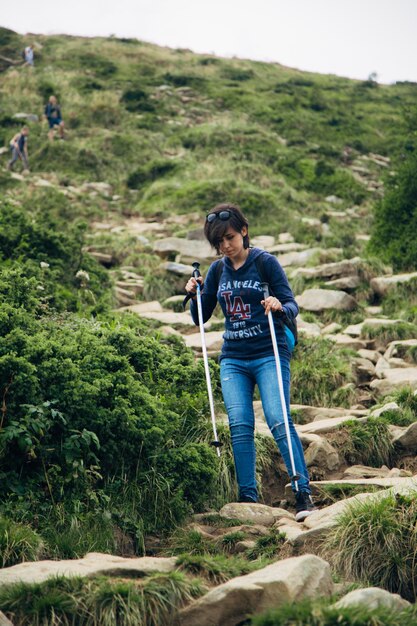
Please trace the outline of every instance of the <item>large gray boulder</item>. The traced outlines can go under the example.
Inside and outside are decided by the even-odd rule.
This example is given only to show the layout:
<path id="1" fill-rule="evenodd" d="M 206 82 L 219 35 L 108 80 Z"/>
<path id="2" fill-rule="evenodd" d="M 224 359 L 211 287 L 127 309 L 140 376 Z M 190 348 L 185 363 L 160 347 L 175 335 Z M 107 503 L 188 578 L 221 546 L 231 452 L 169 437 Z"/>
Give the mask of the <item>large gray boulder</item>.
<path id="1" fill-rule="evenodd" d="M 66 577 L 77 576 L 109 575 L 114 576 L 126 575 L 139 577 L 158 572 L 169 572 L 175 570 L 176 557 L 165 558 L 155 557 L 127 558 L 99 553 L 90 553 L 81 559 L 57 561 L 48 560 L 33 562 L 25 562 L 8 568 L 0 569 L 0 585 L 10 584 L 18 582 L 33 583 L 40 583 L 51 577 L 62 576 Z"/>
<path id="2" fill-rule="evenodd" d="M 343 291 L 322 289 L 308 289 L 299 296 L 297 298 L 297 303 L 302 309 L 314 312 L 319 312 L 330 309 L 343 310 L 350 311 L 356 308 L 357 304 L 356 300 L 354 298 Z"/>
<path id="3" fill-rule="evenodd" d="M 297 602 L 305 598 L 327 597 L 331 595 L 333 586 L 329 564 L 319 557 L 308 554 L 302 556 L 281 560 L 251 574 L 235 578 L 215 588 L 180 613 L 180 626 L 236 626 L 244 621 L 247 617 L 290 602 Z"/>

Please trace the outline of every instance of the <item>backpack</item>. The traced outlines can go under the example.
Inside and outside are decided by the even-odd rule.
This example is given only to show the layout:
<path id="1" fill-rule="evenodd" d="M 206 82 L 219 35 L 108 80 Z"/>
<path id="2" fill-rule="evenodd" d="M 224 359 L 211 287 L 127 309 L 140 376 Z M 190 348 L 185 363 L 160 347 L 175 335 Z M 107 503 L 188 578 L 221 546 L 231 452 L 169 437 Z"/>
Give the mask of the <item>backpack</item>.
<path id="1" fill-rule="evenodd" d="M 298 341 L 298 334 L 297 323 L 296 319 L 289 319 L 285 313 L 280 315 L 279 321 L 288 328 L 291 332 L 294 338 L 294 345 L 297 345 Z M 269 286 L 269 282 L 267 279 L 265 267 L 264 256 L 265 255 L 261 254 L 255 259 L 255 263 L 256 267 L 261 279 L 261 282 L 266 282 Z M 223 259 L 219 259 L 216 263 L 215 269 L 216 281 L 218 286 L 223 269 Z M 271 289 L 270 295 L 274 295 Z"/>

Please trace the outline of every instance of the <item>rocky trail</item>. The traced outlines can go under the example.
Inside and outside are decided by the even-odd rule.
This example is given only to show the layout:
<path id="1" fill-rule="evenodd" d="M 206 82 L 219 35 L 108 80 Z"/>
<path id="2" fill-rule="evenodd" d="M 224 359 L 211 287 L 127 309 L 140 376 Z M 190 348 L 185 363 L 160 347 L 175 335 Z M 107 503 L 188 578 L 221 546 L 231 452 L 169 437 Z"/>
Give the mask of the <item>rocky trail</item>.
<path id="1" fill-rule="evenodd" d="M 276 553 L 277 561 L 263 568 L 218 584 L 210 583 L 205 594 L 182 609 L 172 622 L 187 626 L 229 626 L 242 624 L 248 616 L 285 602 L 343 592 L 344 586 L 333 583 L 330 566 L 321 556 L 321 545 L 341 513 L 354 502 L 384 497 L 387 493 L 404 494 L 417 488 L 417 422 L 404 426 L 388 425 L 393 453 L 391 466 L 371 467 L 346 461 L 340 428 L 345 422 L 363 424 L 370 419 L 377 419 L 387 411 L 400 411 L 398 403 L 385 401 L 384 396 L 406 386 L 417 392 L 417 366 L 409 356 L 409 349 L 417 345 L 417 337 L 386 342 L 382 334 L 369 339 L 362 330 L 398 323 L 382 314 L 381 300 L 399 285 L 417 278 L 417 273 L 374 276 L 369 283 L 371 305 L 359 307 L 354 294 L 364 278 L 364 263 L 359 257 L 326 263 L 330 251 L 297 244 L 289 233 L 282 233 L 278 241 L 268 236 L 253 237 L 252 243 L 277 255 L 291 280 L 315 280 L 314 287 L 305 289 L 297 298 L 301 311 L 298 327 L 301 337 L 325 337 L 338 345 L 352 350 L 354 404 L 350 408 L 291 405 L 312 479 L 313 495 L 320 508 L 301 523 L 295 521 L 293 496 L 278 454 L 273 468 L 263 476 L 263 504 L 229 503 L 220 510 L 194 515 L 183 531 L 192 533 L 209 546 L 227 542 L 229 554 L 249 555 L 261 537 L 281 537 Z M 111 252 L 94 244 L 94 234 L 135 238 L 160 258 L 160 270 L 178 281 L 178 294 L 192 270 L 191 261 L 207 263 L 214 259 L 213 252 L 203 239 L 199 215 L 175 216 L 165 222 L 126 217 L 123 221 L 94 222 L 91 243 L 85 248 L 113 273 L 118 312 L 129 311 L 158 323 L 161 334 L 180 335 L 197 356 L 201 356 L 201 337 L 188 312 L 181 311 L 182 294 L 162 301 L 137 301 L 144 291 L 144 279 L 134 266 L 117 266 Z M 145 546 L 147 554 L 144 558 L 90 554 L 79 560 L 24 563 L 0 570 L 0 585 L 19 581 L 40 582 L 51 576 L 98 575 L 127 578 L 147 576 L 151 572 L 170 572 L 180 567 L 175 556 L 166 556 L 170 545 L 159 538 L 149 537 Z M 387 606 L 400 610 L 408 604 L 401 597 L 379 589 L 368 588 L 346 593 L 339 602 L 343 605 Z M 307 322 L 308 312 L 351 311 L 359 308 L 363 314 L 362 322 L 352 324 Z M 222 320 L 214 318 L 206 326 L 206 339 L 209 356 L 218 355 L 222 340 Z M 261 403 L 255 401 L 256 432 L 271 437 L 263 417 Z M 91 186 L 83 192 L 110 195 L 111 189 Z M 188 237 L 173 236 L 181 228 L 188 228 Z M 308 259 L 318 259 L 317 266 L 304 267 Z M 0 624 L 8 624 L 6 618 L 0 617 Z"/>

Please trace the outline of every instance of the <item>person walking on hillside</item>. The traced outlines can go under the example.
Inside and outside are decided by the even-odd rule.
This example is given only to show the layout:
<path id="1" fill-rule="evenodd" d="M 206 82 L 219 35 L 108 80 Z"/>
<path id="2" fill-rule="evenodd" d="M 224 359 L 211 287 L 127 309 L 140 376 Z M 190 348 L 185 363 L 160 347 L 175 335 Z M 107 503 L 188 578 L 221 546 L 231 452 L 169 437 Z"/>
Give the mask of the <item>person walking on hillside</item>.
<path id="1" fill-rule="evenodd" d="M 48 138 L 53 142 L 54 136 L 54 131 L 56 125 L 59 131 L 60 138 L 64 140 L 64 122 L 62 119 L 61 108 L 57 100 L 56 96 L 51 95 L 47 104 L 44 111 L 45 116 L 49 124 Z"/>
<path id="2" fill-rule="evenodd" d="M 30 45 L 24 48 L 24 65 L 26 66 L 33 67 L 34 65 L 34 52 L 33 47 L 34 46 Z"/>
<path id="3" fill-rule="evenodd" d="M 22 161 L 24 170 L 29 171 L 28 154 L 28 149 L 27 145 L 29 130 L 27 126 L 24 126 L 19 133 L 15 134 L 10 143 L 10 149 L 12 153 L 11 159 L 8 163 L 8 169 L 12 170 L 15 162 L 19 159 Z"/>
<path id="4" fill-rule="evenodd" d="M 298 313 L 298 308 L 284 271 L 276 257 L 260 249 L 249 247 L 248 221 L 238 206 L 231 204 L 219 204 L 206 217 L 204 230 L 207 240 L 223 258 L 210 266 L 206 279 L 191 277 L 186 284 L 186 292 L 192 295 L 190 308 L 194 324 L 199 324 L 196 297 L 197 279 L 201 286 L 201 300 L 204 323 L 210 318 L 217 303 L 221 305 L 225 318 L 224 340 L 220 357 L 220 370 L 222 393 L 228 415 L 240 502 L 256 503 L 258 499 L 255 470 L 256 455 L 254 437 L 254 422 L 253 398 L 255 385 L 259 388 L 265 418 L 285 462 L 289 475 L 292 476 L 290 451 L 280 399 L 275 358 L 268 321 L 268 312 L 272 312 L 278 346 L 295 468 L 299 477 L 292 485 L 296 500 L 296 521 L 302 521 L 317 509 L 312 502 L 308 471 L 305 462 L 303 448 L 290 416 L 290 360 L 295 340 L 289 328 L 281 322 L 285 315 L 293 321 Z M 264 299 L 261 283 L 266 279 L 260 275 L 258 258 L 263 255 L 262 272 L 267 278 L 273 294 Z M 216 263 L 222 263 L 221 274 Z"/>

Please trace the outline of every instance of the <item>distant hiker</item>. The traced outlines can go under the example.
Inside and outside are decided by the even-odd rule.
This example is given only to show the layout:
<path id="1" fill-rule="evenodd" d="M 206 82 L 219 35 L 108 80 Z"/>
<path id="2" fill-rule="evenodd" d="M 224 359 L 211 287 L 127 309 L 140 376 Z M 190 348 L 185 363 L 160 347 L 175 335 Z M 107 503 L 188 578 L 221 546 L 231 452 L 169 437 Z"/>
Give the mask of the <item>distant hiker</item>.
<path id="1" fill-rule="evenodd" d="M 33 48 L 30 44 L 29 46 L 25 47 L 23 55 L 25 61 L 24 65 L 32 66 L 33 68 L 34 64 L 34 52 Z"/>
<path id="2" fill-rule="evenodd" d="M 61 110 L 60 106 L 57 101 L 57 98 L 53 95 L 51 95 L 47 104 L 44 112 L 45 116 L 48 121 L 49 125 L 49 129 L 48 136 L 51 141 L 54 139 L 54 133 L 55 125 L 59 130 L 60 138 L 64 140 L 64 123 L 62 119 Z"/>
<path id="3" fill-rule="evenodd" d="M 23 169 L 29 171 L 28 154 L 27 140 L 29 134 L 29 130 L 27 126 L 24 126 L 19 133 L 16 134 L 12 139 L 10 143 L 10 148 L 12 153 L 12 157 L 7 166 L 9 170 L 12 170 L 15 162 L 19 159 L 22 160 L 23 165 Z"/>
<path id="4" fill-rule="evenodd" d="M 254 437 L 254 424 L 253 396 L 256 383 L 259 389 L 266 419 L 291 477 L 291 447 L 298 481 L 291 481 L 296 500 L 296 521 L 302 521 L 316 509 L 311 499 L 311 492 L 303 448 L 290 416 L 290 361 L 295 339 L 284 320 L 293 324 L 298 312 L 298 308 L 284 271 L 276 257 L 260 249 L 249 247 L 248 222 L 238 206 L 231 204 L 219 204 L 206 217 L 204 232 L 209 242 L 223 258 L 213 263 L 209 268 L 206 279 L 191 277 L 186 285 L 186 291 L 193 296 L 191 302 L 191 312 L 194 323 L 199 324 L 196 297 L 197 279 L 201 285 L 201 298 L 204 323 L 210 318 L 218 302 L 225 317 L 224 341 L 220 357 L 220 373 L 223 398 L 228 414 L 240 502 L 256 503 L 258 499 L 255 470 L 256 456 Z M 289 427 L 289 437 L 286 432 L 283 412 L 280 400 L 276 363 L 268 320 L 269 311 L 273 312 L 273 322 L 278 346 Z M 268 282 L 272 294 L 264 299 L 262 282 Z"/>

